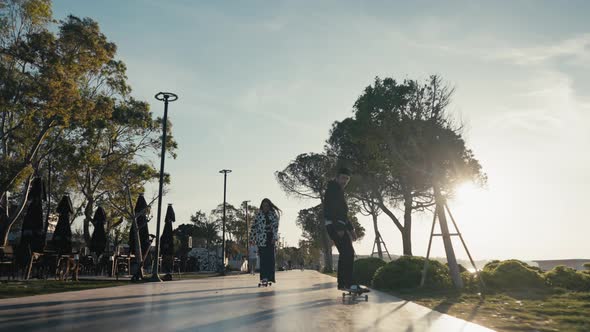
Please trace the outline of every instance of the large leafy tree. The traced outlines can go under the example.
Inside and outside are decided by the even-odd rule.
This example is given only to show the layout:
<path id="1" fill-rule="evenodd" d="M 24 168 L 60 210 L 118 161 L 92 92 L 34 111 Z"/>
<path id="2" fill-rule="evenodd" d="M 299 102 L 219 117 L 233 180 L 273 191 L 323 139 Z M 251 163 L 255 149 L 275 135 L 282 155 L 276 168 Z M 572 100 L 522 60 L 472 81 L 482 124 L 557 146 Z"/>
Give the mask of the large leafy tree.
<path id="1" fill-rule="evenodd" d="M 191 234 L 194 236 L 200 237 L 205 239 L 207 248 L 210 248 L 211 244 L 216 243 L 220 238 L 219 233 L 221 228 L 221 224 L 216 220 L 206 215 L 207 214 L 200 210 L 193 214 L 190 219 L 195 227 L 195 233 Z"/>
<path id="2" fill-rule="evenodd" d="M 324 199 L 323 196 L 331 175 L 335 166 L 333 159 L 324 154 L 310 153 L 298 155 L 284 170 L 275 173 L 276 178 L 282 189 L 289 195 L 300 198 L 319 200 L 321 205 Z M 331 271 L 333 265 L 331 251 L 332 253 L 332 244 L 324 227 L 320 227 L 315 229 L 321 249 L 324 255 L 324 265 L 327 270 Z M 315 223 L 319 225 L 323 219 L 322 214 L 315 214 L 316 219 Z"/>
<path id="3" fill-rule="evenodd" d="M 390 78 L 382 80 L 377 78 L 372 86 L 367 87 L 354 106 L 354 117 L 335 123 L 326 147 L 328 154 L 337 159 L 344 160 L 351 165 L 355 174 L 351 185 L 354 197 L 380 209 L 391 219 L 402 234 L 404 255 L 412 255 L 411 234 L 413 212 L 426 209 L 434 204 L 433 188 L 441 188 L 450 196 L 457 183 L 470 179 L 481 183 L 486 181 L 480 165 L 461 137 L 460 126 L 455 125 L 448 114 L 447 108 L 450 102 L 453 90 L 445 86 L 437 76 L 433 76 L 424 84 L 409 80 L 400 83 Z M 398 219 L 395 210 L 402 210 L 403 220 Z"/>
<path id="4" fill-rule="evenodd" d="M 51 18 L 51 2 L 47 0 L 6 0 L 0 2 L 0 26 L 2 39 L 0 53 L 0 105 L 2 112 L 0 127 L 0 139 L 2 146 L 0 153 L 0 194 L 7 200 L 7 192 L 21 188 L 22 192 L 14 195 L 22 204 L 0 223 L 1 233 L 7 235 L 11 225 L 18 217 L 26 199 L 31 175 L 40 173 L 51 165 L 53 195 L 58 196 L 68 190 L 78 207 L 75 216 L 84 214 L 83 233 L 86 243 L 90 240 L 89 226 L 95 206 L 103 203 L 111 208 L 111 214 L 121 215 L 121 211 L 129 212 L 129 196 L 136 197 L 143 189 L 143 185 L 156 179 L 156 170 L 149 160 L 160 150 L 161 119 L 154 119 L 146 103 L 131 98 L 123 61 L 115 60 L 116 46 L 101 33 L 97 23 L 88 18 L 82 19 L 72 16 L 58 23 Z M 166 149 L 174 158 L 176 145 L 170 133 Z M 51 32 L 53 22 L 59 24 L 57 34 Z M 114 227 L 123 219 L 117 218 L 108 227 Z M 137 175 L 138 179 L 129 180 L 129 174 Z"/>
<path id="5" fill-rule="evenodd" d="M 323 232 L 325 228 L 323 216 L 323 207 L 321 204 L 314 207 L 300 210 L 295 223 L 302 229 L 302 235 L 303 239 L 307 245 L 316 248 L 321 249 L 323 245 Z M 349 214 L 348 218 L 351 222 L 358 237 L 357 241 L 363 238 L 365 234 L 365 229 L 359 222 L 356 216 L 356 211 L 352 210 Z M 331 256 L 331 250 L 327 253 Z"/>
<path id="6" fill-rule="evenodd" d="M 50 0 L 5 0 L 0 3 L 0 144 L 0 194 L 5 202 L 9 191 L 21 190 L 19 208 L 3 219 L 2 236 L 5 240 L 10 227 L 21 212 L 28 195 L 30 179 L 39 169 L 44 156 L 51 150 L 67 128 L 76 125 L 81 125 L 97 119 L 109 117 L 109 111 L 112 107 L 112 99 L 101 92 L 89 97 L 85 92 L 97 82 L 88 82 L 87 78 L 104 69 L 114 59 L 116 48 L 100 31 L 96 22 L 71 16 L 60 22 L 56 34 L 49 29 L 53 21 Z M 112 75 L 108 83 L 116 81 Z"/>

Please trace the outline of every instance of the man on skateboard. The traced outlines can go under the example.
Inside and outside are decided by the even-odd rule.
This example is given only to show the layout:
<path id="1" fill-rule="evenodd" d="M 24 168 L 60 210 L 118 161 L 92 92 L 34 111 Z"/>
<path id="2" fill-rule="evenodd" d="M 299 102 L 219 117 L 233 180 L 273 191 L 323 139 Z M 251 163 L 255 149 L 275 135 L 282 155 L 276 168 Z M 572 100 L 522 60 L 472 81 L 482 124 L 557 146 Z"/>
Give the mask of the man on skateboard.
<path id="1" fill-rule="evenodd" d="M 348 184 L 350 180 L 350 171 L 345 168 L 340 168 L 335 179 L 329 182 L 324 197 L 324 210 L 325 224 L 328 234 L 333 241 L 339 253 L 338 269 L 337 273 L 338 285 L 338 290 L 353 290 L 357 291 L 368 292 L 369 290 L 358 285 L 353 285 L 352 281 L 353 277 L 354 249 L 351 243 L 356 240 L 357 236 L 351 223 L 348 219 L 348 206 L 344 196 L 344 189 Z"/>

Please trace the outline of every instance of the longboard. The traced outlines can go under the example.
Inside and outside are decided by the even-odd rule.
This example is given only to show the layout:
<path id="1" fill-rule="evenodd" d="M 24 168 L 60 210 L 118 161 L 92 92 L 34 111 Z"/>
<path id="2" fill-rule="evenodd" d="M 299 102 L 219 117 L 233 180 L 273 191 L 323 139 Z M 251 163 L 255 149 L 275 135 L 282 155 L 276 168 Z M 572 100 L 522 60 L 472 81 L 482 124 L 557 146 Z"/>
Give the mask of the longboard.
<path id="1" fill-rule="evenodd" d="M 265 287 L 272 286 L 272 282 L 267 281 L 269 280 L 263 279 L 265 280 L 260 281 L 258 285 L 258 287 Z"/>
<path id="2" fill-rule="evenodd" d="M 363 297 L 366 302 L 368 302 L 368 294 L 364 294 L 365 292 L 360 289 L 345 289 L 343 293 L 342 294 L 342 299 L 344 303 L 346 299 L 346 297 L 349 297 L 351 301 L 355 301 L 360 298 L 363 299 Z"/>

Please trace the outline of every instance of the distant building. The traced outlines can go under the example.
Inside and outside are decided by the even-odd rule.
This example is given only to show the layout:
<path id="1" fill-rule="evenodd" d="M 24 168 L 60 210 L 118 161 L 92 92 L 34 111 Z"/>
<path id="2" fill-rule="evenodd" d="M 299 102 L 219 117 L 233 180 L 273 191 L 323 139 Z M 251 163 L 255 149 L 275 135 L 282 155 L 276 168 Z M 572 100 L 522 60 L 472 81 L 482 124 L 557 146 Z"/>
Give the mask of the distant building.
<path id="1" fill-rule="evenodd" d="M 550 270 L 557 266 L 563 265 L 578 270 L 583 270 L 587 269 L 583 265 L 586 263 L 590 263 L 590 259 L 566 259 L 562 260 L 538 260 L 532 261 L 537 264 L 540 269 L 546 271 Z"/>

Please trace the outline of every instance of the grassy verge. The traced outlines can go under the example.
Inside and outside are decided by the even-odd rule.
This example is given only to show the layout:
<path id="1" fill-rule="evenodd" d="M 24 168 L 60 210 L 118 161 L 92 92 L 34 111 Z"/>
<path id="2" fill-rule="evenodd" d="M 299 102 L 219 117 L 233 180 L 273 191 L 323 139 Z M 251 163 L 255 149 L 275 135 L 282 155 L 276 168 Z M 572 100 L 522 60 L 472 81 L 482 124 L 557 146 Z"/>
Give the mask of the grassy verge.
<path id="1" fill-rule="evenodd" d="M 397 292 L 393 294 L 404 299 L 418 303 L 438 311 L 500 331 L 540 331 L 544 332 L 561 331 L 590 331 L 590 292 L 573 292 L 559 291 L 545 292 L 535 291 L 507 293 L 486 295 L 482 297 L 477 294 L 452 291 L 421 291 Z"/>
<path id="2" fill-rule="evenodd" d="M 4 281 L 0 283 L 0 299 L 20 297 L 53 293 L 91 289 L 129 285 L 130 281 L 100 281 L 94 280 L 92 281 L 66 282 L 54 280 L 33 280 L 29 281 Z"/>
<path id="3" fill-rule="evenodd" d="M 81 277 L 81 280 L 77 282 L 70 281 L 66 282 L 54 280 L 40 280 L 18 281 L 0 281 L 0 299 L 12 298 L 55 293 L 73 291 L 111 287 L 134 284 L 128 280 L 86 280 Z M 182 274 L 179 279 L 177 274 L 173 274 L 173 281 L 184 280 L 194 280 L 207 278 L 217 276 L 217 273 L 203 274 L 190 273 L 188 274 Z"/>
<path id="4" fill-rule="evenodd" d="M 178 277 L 178 274 L 172 274 L 173 279 L 174 281 L 183 280 L 194 280 L 207 278 L 212 277 L 219 276 L 219 274 L 217 273 L 206 273 L 208 274 L 202 273 L 199 274 L 195 273 L 182 273 L 180 277 Z"/>

